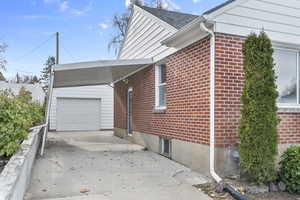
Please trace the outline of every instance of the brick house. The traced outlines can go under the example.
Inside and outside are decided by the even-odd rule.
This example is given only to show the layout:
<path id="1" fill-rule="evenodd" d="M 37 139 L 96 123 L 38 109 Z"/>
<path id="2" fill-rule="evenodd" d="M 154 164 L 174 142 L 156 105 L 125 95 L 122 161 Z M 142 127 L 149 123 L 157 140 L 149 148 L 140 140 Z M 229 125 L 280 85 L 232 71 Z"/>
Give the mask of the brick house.
<path id="1" fill-rule="evenodd" d="M 296 14 L 294 9 L 288 7 L 291 3 L 282 0 L 275 3 L 271 1 L 251 1 L 229 1 L 222 5 L 205 13 L 201 17 L 195 18 L 191 15 L 176 13 L 145 7 L 135 7 L 124 45 L 120 53 L 120 59 L 136 58 L 147 55 L 141 52 L 146 51 L 150 52 L 149 47 L 142 46 L 137 48 L 129 42 L 136 40 L 134 34 L 138 26 L 139 17 L 144 13 L 145 19 L 150 14 L 163 22 L 159 25 L 167 30 L 165 22 L 179 30 L 164 39 L 158 39 L 162 49 L 168 47 L 163 53 L 157 51 L 148 55 L 158 61 L 155 64 L 145 68 L 115 84 L 114 101 L 115 116 L 114 125 L 116 134 L 143 145 L 156 152 L 165 154 L 175 160 L 202 172 L 208 173 L 209 165 L 210 122 L 211 68 L 210 63 L 212 56 L 210 51 L 213 43 L 215 51 L 214 99 L 215 103 L 214 115 L 214 122 L 216 154 L 216 167 L 218 172 L 227 173 L 236 168 L 237 164 L 234 160 L 240 116 L 241 105 L 240 100 L 244 83 L 242 45 L 245 37 L 252 32 L 258 32 L 263 28 L 274 42 L 276 67 L 278 78 L 278 86 L 280 95 L 279 104 L 279 116 L 281 120 L 279 127 L 279 152 L 283 151 L 288 144 L 300 144 L 300 121 L 298 89 L 299 81 L 295 72 L 298 71 L 298 56 L 297 46 L 300 42 L 299 37 L 289 32 L 293 29 L 300 30 L 294 23 L 300 24 L 300 20 L 296 20 L 292 15 Z M 215 40 L 199 26 L 203 20 L 214 33 Z M 286 69 L 281 69 L 287 62 L 290 66 Z M 299 2 L 295 1 L 293 5 L 300 6 Z M 285 89 L 293 87 L 292 92 Z M 291 58 L 295 60 L 284 61 Z M 130 54 L 131 50 L 136 54 Z M 285 32 L 281 29 L 285 28 Z"/>
<path id="2" fill-rule="evenodd" d="M 201 172 L 208 174 L 210 168 L 215 164 L 217 172 L 223 174 L 229 173 L 238 167 L 237 159 L 237 132 L 239 125 L 241 104 L 240 99 L 242 92 L 244 80 L 242 47 L 245 37 L 252 32 L 260 32 L 263 28 L 273 42 L 274 50 L 274 60 L 276 64 L 277 83 L 280 96 L 278 100 L 280 123 L 278 128 L 280 153 L 290 144 L 300 144 L 299 51 L 300 53 L 300 0 L 279 0 L 275 2 L 271 0 L 230 0 L 200 16 L 168 11 L 142 6 L 134 6 L 125 40 L 120 52 L 118 61 L 123 64 L 123 71 L 130 65 L 129 61 L 136 61 L 133 69 L 109 80 L 114 83 L 114 129 L 115 135 L 126 138 L 134 142 L 145 146 L 150 150 L 161 154 Z M 63 70 L 66 66 L 61 66 L 56 82 L 63 81 Z M 74 75 L 74 81 L 81 81 L 81 86 L 88 83 L 83 80 L 77 80 Z M 116 66 L 110 62 L 106 65 L 98 64 L 103 67 Z M 77 78 L 81 76 L 78 71 Z"/>

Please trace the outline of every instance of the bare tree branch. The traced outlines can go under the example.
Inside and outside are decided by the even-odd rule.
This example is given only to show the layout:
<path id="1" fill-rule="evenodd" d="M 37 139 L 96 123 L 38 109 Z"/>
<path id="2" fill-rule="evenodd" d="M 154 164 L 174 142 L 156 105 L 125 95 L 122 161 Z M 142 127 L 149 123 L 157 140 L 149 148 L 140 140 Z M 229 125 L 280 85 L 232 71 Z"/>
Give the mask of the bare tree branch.
<path id="1" fill-rule="evenodd" d="M 6 70 L 6 66 L 5 68 L 7 62 L 4 57 L 5 49 L 6 51 L 7 46 L 5 43 L 1 44 L 0 45 L 0 73 L 2 69 L 3 70 L 5 71 Z"/>
<path id="2" fill-rule="evenodd" d="M 116 34 L 113 36 L 112 37 L 108 45 L 108 49 L 109 51 L 113 49 L 115 50 L 115 54 L 117 55 L 121 49 L 120 49 L 125 39 L 127 28 L 129 24 L 130 16 L 130 15 L 132 11 L 133 5 L 144 5 L 143 1 L 141 0 L 131 0 L 131 3 L 128 10 L 125 13 L 121 14 L 114 14 L 112 22 L 112 24 L 116 31 Z M 164 9 L 163 6 L 163 0 L 152 0 L 151 4 L 150 5 L 157 8 Z"/>

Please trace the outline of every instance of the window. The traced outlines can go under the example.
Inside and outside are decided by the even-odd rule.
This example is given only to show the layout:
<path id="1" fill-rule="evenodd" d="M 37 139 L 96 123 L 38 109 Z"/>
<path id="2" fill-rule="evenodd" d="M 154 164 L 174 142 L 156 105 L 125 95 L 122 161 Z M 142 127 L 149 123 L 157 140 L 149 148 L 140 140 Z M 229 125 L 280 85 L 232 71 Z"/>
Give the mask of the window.
<path id="1" fill-rule="evenodd" d="M 165 109 L 166 107 L 166 65 L 162 64 L 163 65 L 157 65 L 155 68 L 155 107 L 158 109 Z"/>
<path id="2" fill-rule="evenodd" d="M 167 157 L 171 158 L 171 140 L 169 139 L 164 138 L 160 138 L 160 150 L 161 154 Z"/>
<path id="3" fill-rule="evenodd" d="M 289 50 L 275 49 L 274 53 L 275 71 L 277 78 L 277 88 L 279 93 L 278 102 L 280 104 L 292 104 L 294 105 L 299 104 L 299 76 L 298 72 L 299 66 L 298 57 L 299 59 L 299 52 L 297 51 Z"/>

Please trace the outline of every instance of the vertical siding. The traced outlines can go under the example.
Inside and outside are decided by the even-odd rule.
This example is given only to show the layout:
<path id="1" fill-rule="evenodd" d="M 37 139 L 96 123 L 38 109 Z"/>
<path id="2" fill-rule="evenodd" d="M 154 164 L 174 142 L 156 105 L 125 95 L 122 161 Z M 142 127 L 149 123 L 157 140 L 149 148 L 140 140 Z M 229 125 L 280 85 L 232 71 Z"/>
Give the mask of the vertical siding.
<path id="1" fill-rule="evenodd" d="M 300 1 L 296 0 L 275 0 L 248 0 L 234 7 L 215 17 L 216 25 L 216 31 L 223 33 L 245 36 L 253 32 L 258 32 L 262 30 L 266 31 L 270 38 L 274 41 L 285 43 L 300 44 Z"/>
<path id="2" fill-rule="evenodd" d="M 119 57 L 121 59 L 128 59 L 147 58 L 151 58 L 166 53 L 171 49 L 161 45 L 162 41 L 167 38 L 173 34 L 178 30 L 165 24 L 158 19 L 153 16 L 140 8 L 135 7 L 133 15 L 130 23 L 125 41 Z"/>
<path id="3" fill-rule="evenodd" d="M 82 87 L 60 88 L 55 88 L 53 92 L 53 96 L 50 115 L 50 129 L 55 131 L 56 127 L 56 121 L 57 99 L 58 97 L 62 98 L 66 97 L 73 98 L 100 98 L 101 100 L 101 129 L 112 129 L 113 127 L 113 88 L 112 88 L 108 86 L 84 86 L 86 87 Z"/>

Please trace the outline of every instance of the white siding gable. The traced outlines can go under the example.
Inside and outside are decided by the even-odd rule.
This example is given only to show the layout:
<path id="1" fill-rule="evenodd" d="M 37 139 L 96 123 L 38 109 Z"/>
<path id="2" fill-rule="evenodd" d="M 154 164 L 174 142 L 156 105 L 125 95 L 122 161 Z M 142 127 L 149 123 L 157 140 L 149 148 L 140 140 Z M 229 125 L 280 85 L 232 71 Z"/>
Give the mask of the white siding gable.
<path id="1" fill-rule="evenodd" d="M 218 32 L 239 35 L 246 36 L 253 32 L 258 32 L 264 30 L 274 42 L 300 45 L 300 0 L 246 0 L 238 0 L 208 15 L 208 19 L 216 22 L 215 32 Z"/>
<path id="2" fill-rule="evenodd" d="M 100 116 L 101 114 L 100 127 L 102 129 L 113 129 L 113 90 L 114 89 L 109 86 L 87 86 L 83 87 L 79 87 L 61 88 L 54 88 L 53 92 L 53 96 L 50 114 L 50 129 L 52 130 L 56 130 L 57 110 L 57 98 L 70 98 L 93 99 L 100 99 L 101 101 L 101 111 Z"/>
<path id="3" fill-rule="evenodd" d="M 153 58 L 158 60 L 173 52 L 174 49 L 164 46 L 160 43 L 173 34 L 177 31 L 177 29 L 137 6 L 135 6 L 132 15 L 129 25 L 127 33 L 123 46 L 119 55 L 119 59 L 128 59 L 149 58 Z"/>

